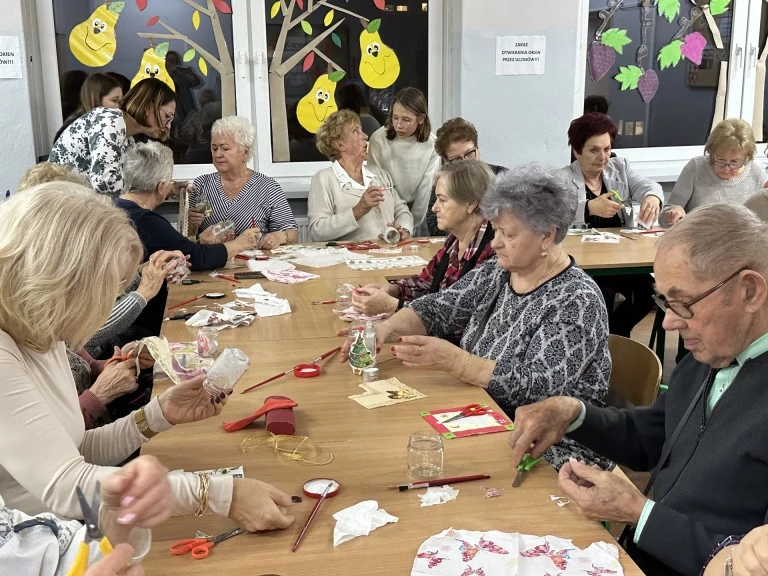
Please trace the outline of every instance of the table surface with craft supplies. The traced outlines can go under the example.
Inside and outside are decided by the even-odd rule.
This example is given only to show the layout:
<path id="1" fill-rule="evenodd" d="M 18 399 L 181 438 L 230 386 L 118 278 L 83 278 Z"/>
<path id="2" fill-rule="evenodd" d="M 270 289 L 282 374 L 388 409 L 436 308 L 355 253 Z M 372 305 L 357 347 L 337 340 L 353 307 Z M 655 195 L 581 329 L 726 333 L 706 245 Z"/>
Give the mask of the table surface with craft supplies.
<path id="1" fill-rule="evenodd" d="M 422 507 L 420 497 L 425 489 L 397 490 L 390 486 L 418 481 L 408 475 L 407 448 L 410 434 L 442 431 L 451 424 L 435 425 L 434 419 L 444 420 L 473 403 L 504 413 L 481 389 L 461 383 L 443 372 L 403 367 L 386 346 L 377 356 L 380 380 L 395 378 L 414 391 L 391 404 L 371 409 L 348 397 L 363 394 L 362 380 L 335 354 L 319 362 L 319 376 L 300 379 L 291 369 L 297 364 L 307 363 L 344 343 L 335 333 L 349 325 L 333 312 L 335 306 L 312 303 L 333 298 L 340 281 L 356 285 L 419 272 L 420 268 L 354 270 L 343 264 L 324 268 L 302 268 L 321 277 L 295 284 L 283 284 L 264 279 L 170 287 L 168 306 L 207 291 L 226 289 L 227 299 L 198 304 L 225 302 L 234 298 L 230 290 L 258 284 L 290 302 L 291 314 L 255 319 L 250 325 L 218 331 L 219 349 L 235 345 L 248 355 L 251 363 L 221 415 L 202 422 L 179 426 L 152 439 L 141 452 L 157 456 L 169 469 L 204 470 L 243 466 L 246 476 L 270 483 L 291 495 L 304 497 L 291 510 L 297 522 L 286 530 L 236 536 L 216 544 L 207 560 L 169 554 L 171 545 L 200 531 L 214 536 L 233 528 L 231 520 L 214 516 L 174 518 L 153 530 L 153 546 L 143 565 L 148 575 L 232 574 L 254 576 L 308 574 L 409 574 L 422 542 L 446 529 L 515 533 L 573 539 L 573 547 L 585 549 L 594 542 L 614 542 L 600 523 L 587 520 L 568 501 L 551 499 L 560 495 L 555 471 L 544 462 L 528 470 L 517 488 L 512 486 L 519 472 L 510 465 L 506 432 L 444 438 L 443 478 L 482 474 L 491 478 L 452 485 L 460 494 L 443 505 Z M 334 547 L 334 513 L 366 500 L 376 500 L 378 507 L 400 519 Z M 228 433 L 222 425 L 245 418 L 257 411 L 270 396 L 283 396 L 294 400 L 295 436 L 273 436 L 266 431 L 263 417 L 240 429 Z M 290 551 L 317 501 L 302 494 L 304 483 L 314 478 L 330 478 L 341 484 L 338 494 L 324 500 L 297 551 Z M 163 334 L 170 342 L 195 341 L 199 329 L 178 321 L 165 321 Z M 620 562 L 626 575 L 642 574 L 621 549 Z M 425 243 L 413 252 L 428 260 L 440 246 Z M 244 389 L 285 371 L 284 375 L 242 395 Z M 165 391 L 171 381 L 157 380 L 154 393 Z M 564 569 L 555 558 L 548 566 L 553 574 Z M 197 273 L 195 279 L 214 280 L 206 274 Z"/>

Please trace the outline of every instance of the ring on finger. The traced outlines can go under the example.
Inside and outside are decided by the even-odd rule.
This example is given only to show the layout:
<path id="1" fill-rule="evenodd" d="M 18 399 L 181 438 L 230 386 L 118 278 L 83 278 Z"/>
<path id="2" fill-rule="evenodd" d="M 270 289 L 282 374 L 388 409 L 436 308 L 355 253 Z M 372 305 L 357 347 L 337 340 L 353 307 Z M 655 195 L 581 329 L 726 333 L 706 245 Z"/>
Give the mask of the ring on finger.
<path id="1" fill-rule="evenodd" d="M 422 353 L 422 346 L 418 346 L 418 350 L 417 354 L 419 357 Z"/>

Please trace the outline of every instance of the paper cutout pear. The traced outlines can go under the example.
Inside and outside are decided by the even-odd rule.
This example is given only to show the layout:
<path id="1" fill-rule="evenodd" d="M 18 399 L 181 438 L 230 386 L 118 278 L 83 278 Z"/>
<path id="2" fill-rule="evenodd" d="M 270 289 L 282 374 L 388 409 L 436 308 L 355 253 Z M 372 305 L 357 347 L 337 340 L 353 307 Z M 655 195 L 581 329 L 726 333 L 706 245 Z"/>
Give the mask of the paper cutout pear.
<path id="1" fill-rule="evenodd" d="M 395 52 L 381 40 L 379 30 L 381 23 L 381 19 L 375 19 L 370 22 L 360 35 L 360 42 L 361 58 L 359 66 L 359 74 L 364 83 L 374 89 L 384 89 L 394 84 L 400 73 L 400 67 L 399 60 Z"/>
<path id="2" fill-rule="evenodd" d="M 144 53 L 138 70 L 131 83 L 131 89 L 140 81 L 149 78 L 156 78 L 167 84 L 171 89 L 175 91 L 175 84 L 167 71 L 165 63 L 165 57 L 168 51 L 169 46 L 169 42 L 164 42 L 155 47 L 147 49 Z"/>
<path id="3" fill-rule="evenodd" d="M 318 77 L 310 91 L 301 98 L 297 105 L 297 117 L 300 124 L 310 133 L 316 133 L 320 126 L 329 115 L 338 110 L 335 95 L 336 84 L 344 77 L 345 73 L 341 71 L 335 71 L 329 74 L 324 74 Z"/>
<path id="4" fill-rule="evenodd" d="M 117 45 L 116 41 L 115 26 L 119 16 L 124 7 L 125 2 L 112 2 L 100 6 L 85 20 L 72 29 L 69 36 L 69 46 L 72 53 L 79 62 L 88 67 L 101 67 L 107 65 L 114 57 Z"/>

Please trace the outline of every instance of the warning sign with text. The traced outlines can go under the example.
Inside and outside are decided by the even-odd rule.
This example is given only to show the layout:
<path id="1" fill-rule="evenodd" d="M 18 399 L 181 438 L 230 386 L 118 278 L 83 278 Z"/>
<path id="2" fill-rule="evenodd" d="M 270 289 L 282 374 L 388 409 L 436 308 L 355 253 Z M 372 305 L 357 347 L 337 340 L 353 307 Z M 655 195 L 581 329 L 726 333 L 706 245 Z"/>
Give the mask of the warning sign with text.
<path id="1" fill-rule="evenodd" d="M 546 36 L 498 36 L 496 50 L 496 75 L 543 75 L 545 70 Z"/>

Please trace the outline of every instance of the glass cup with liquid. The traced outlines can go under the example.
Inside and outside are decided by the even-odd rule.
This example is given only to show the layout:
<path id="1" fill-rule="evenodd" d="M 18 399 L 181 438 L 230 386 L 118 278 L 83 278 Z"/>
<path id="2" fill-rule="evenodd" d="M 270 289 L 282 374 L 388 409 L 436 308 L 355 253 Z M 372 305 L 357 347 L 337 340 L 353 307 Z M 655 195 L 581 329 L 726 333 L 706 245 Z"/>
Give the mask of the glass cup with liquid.
<path id="1" fill-rule="evenodd" d="M 249 360 L 246 354 L 241 350 L 237 348 L 225 348 L 208 371 L 206 379 L 203 384 L 204 389 L 214 396 L 223 393 L 228 393 L 232 391 L 235 385 L 249 367 Z"/>
<path id="2" fill-rule="evenodd" d="M 443 446 L 442 437 L 436 433 L 412 433 L 409 437 L 407 452 L 407 461 L 409 474 L 415 478 L 420 479 L 431 479 L 440 478 L 443 473 Z"/>

